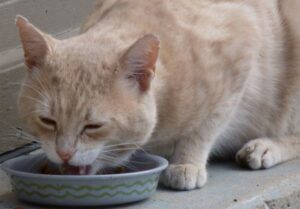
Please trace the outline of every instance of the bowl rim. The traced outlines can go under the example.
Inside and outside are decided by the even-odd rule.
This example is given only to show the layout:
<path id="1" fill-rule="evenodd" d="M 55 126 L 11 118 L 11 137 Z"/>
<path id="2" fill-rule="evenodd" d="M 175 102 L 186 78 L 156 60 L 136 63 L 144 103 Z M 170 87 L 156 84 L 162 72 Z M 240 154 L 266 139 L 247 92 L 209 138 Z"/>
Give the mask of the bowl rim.
<path id="1" fill-rule="evenodd" d="M 137 154 L 139 155 L 143 155 L 150 158 L 154 161 L 159 163 L 157 167 L 141 171 L 137 171 L 133 172 L 117 174 L 110 174 L 100 175 L 102 174 L 95 175 L 97 174 L 91 175 L 57 175 L 47 174 L 33 173 L 22 171 L 17 170 L 10 168 L 12 167 L 14 163 L 24 160 L 28 158 L 37 158 L 35 157 L 46 155 L 43 153 L 39 153 L 37 154 L 29 154 L 17 157 L 18 158 L 11 159 L 6 161 L 1 165 L 0 166 L 8 175 L 12 175 L 24 177 L 35 179 L 62 180 L 84 180 L 89 179 L 87 180 L 100 179 L 114 179 L 118 178 L 118 179 L 122 178 L 135 177 L 151 174 L 160 172 L 164 170 L 168 165 L 169 164 L 167 160 L 163 157 L 147 153 Z"/>

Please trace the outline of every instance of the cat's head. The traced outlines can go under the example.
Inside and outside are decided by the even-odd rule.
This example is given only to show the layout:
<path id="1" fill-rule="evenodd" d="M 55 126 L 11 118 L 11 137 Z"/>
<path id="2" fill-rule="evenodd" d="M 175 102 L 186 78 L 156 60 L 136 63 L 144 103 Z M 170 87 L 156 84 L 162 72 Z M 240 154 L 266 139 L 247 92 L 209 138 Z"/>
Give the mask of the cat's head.
<path id="1" fill-rule="evenodd" d="M 83 166 L 97 163 L 101 166 L 114 166 L 126 159 L 136 148 L 146 143 L 154 129 L 156 121 L 156 108 L 151 85 L 154 74 L 159 47 L 159 41 L 154 35 L 148 34 L 138 40 L 130 46 L 124 49 L 109 41 L 100 43 L 82 38 L 73 38 L 65 40 L 57 40 L 38 29 L 21 16 L 17 16 L 16 21 L 19 30 L 27 68 L 27 75 L 19 96 L 19 110 L 20 114 L 34 134 L 41 140 L 42 147 L 51 161 L 61 164 L 66 163 L 75 166 Z"/>

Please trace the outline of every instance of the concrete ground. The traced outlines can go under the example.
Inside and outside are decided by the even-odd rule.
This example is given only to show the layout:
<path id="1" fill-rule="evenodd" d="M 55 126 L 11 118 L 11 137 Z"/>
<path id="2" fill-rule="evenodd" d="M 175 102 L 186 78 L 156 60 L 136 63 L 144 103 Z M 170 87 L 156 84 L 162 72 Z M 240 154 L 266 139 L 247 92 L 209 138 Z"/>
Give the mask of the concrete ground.
<path id="1" fill-rule="evenodd" d="M 185 192 L 170 191 L 163 188 L 159 189 L 154 196 L 144 201 L 127 205 L 123 205 L 116 207 L 106 207 L 104 208 L 145 209 L 166 209 L 170 208 L 175 209 L 300 209 L 300 160 L 295 160 L 275 167 L 269 170 L 253 171 L 242 169 L 233 163 L 217 163 L 209 166 L 209 181 L 204 188 L 197 190 Z M 53 209 L 56 207 L 45 207 L 26 204 L 18 201 L 15 197 L 9 190 L 8 178 L 4 174 L 0 172 L 0 209 Z"/>

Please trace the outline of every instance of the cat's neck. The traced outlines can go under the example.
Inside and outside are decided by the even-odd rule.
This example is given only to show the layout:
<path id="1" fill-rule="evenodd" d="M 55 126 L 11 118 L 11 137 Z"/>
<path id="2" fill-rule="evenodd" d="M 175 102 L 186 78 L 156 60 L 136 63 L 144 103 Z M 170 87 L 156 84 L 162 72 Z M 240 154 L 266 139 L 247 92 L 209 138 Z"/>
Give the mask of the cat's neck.
<path id="1" fill-rule="evenodd" d="M 112 50 L 120 50 L 124 49 L 124 50 L 133 44 L 137 39 L 142 37 L 146 32 L 141 28 L 135 27 L 132 23 L 128 22 L 124 22 L 123 24 L 119 24 L 118 21 L 114 21 L 115 24 L 111 23 L 107 20 L 103 21 L 101 21 L 92 26 L 85 31 L 80 35 L 82 39 L 84 39 L 87 41 L 91 41 L 95 43 L 99 43 L 101 48 L 101 44 L 105 43 L 106 45 L 110 45 L 112 48 Z M 83 29 L 84 31 L 84 26 Z"/>

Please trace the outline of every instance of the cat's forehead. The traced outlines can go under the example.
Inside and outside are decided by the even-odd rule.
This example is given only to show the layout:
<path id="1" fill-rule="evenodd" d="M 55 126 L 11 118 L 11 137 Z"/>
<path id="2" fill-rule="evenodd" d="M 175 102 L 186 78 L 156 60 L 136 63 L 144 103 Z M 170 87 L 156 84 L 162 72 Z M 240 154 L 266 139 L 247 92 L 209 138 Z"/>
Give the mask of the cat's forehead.
<path id="1" fill-rule="evenodd" d="M 52 66 L 52 72 L 44 74 L 47 78 L 47 87 L 42 89 L 48 92 L 49 98 L 50 112 L 55 113 L 60 116 L 70 118 L 74 114 L 78 119 L 89 118 L 88 116 L 93 115 L 91 111 L 98 107 L 103 105 L 108 100 L 114 85 L 113 69 L 104 65 L 105 66 L 98 66 L 88 65 L 84 66 L 78 63 L 78 65 L 68 66 Z"/>
<path id="2" fill-rule="evenodd" d="M 109 89 L 111 89 L 111 87 L 114 82 L 116 69 L 112 67 L 99 66 L 79 65 L 80 66 L 75 66 L 64 68 L 58 69 L 50 75 L 49 80 L 50 78 L 51 85 L 56 87 L 58 91 L 70 91 L 72 90 L 76 92 L 81 95 L 89 91 L 101 93 L 105 93 Z"/>
<path id="3" fill-rule="evenodd" d="M 100 49 L 95 49 L 95 47 L 90 48 L 86 46 L 82 47 L 78 46 L 74 46 L 70 47 L 66 47 L 59 50 L 54 53 L 51 58 L 51 64 L 55 66 L 58 70 L 63 71 L 68 71 L 73 72 L 80 71 L 85 68 L 85 72 L 98 70 L 98 73 L 102 73 L 105 74 L 109 73 L 111 69 L 115 67 L 118 62 L 118 53 L 110 51 L 99 48 Z"/>
<path id="4" fill-rule="evenodd" d="M 110 40 L 105 40 L 107 39 L 94 41 L 88 40 L 84 40 L 73 38 L 75 39 L 66 40 L 62 42 L 55 49 L 54 56 L 57 56 L 57 58 L 69 63 L 70 64 L 74 63 L 76 65 L 80 64 L 89 65 L 101 64 L 107 67 L 118 61 L 120 56 L 123 52 L 123 47 L 122 47 Z"/>
<path id="5" fill-rule="evenodd" d="M 66 54 L 58 54 L 51 58 L 51 62 L 48 66 L 49 77 L 50 81 L 53 86 L 60 86 L 61 88 L 72 87 L 76 87 L 79 91 L 80 88 L 105 89 L 112 84 L 118 70 L 118 63 L 116 60 L 108 59 L 107 56 L 102 56 L 102 57 L 90 54 L 83 54 L 73 51 Z"/>

